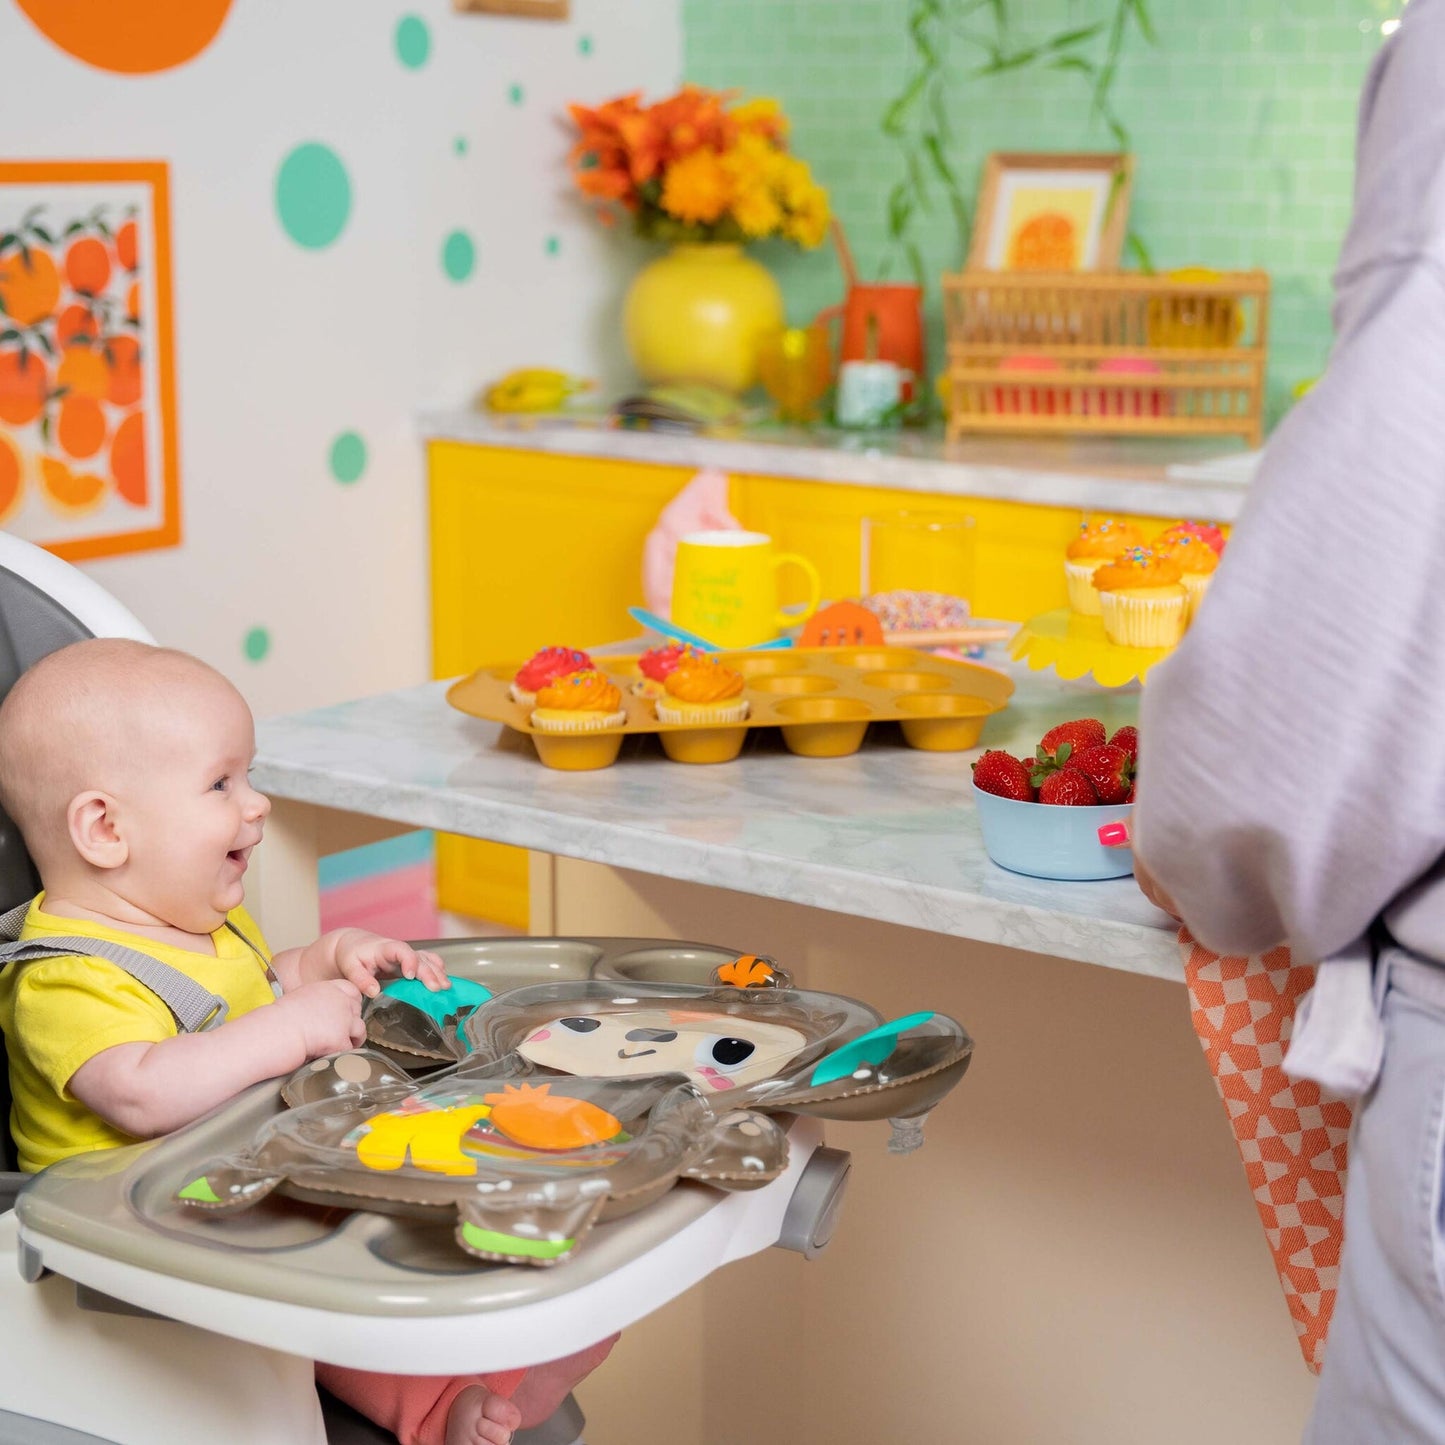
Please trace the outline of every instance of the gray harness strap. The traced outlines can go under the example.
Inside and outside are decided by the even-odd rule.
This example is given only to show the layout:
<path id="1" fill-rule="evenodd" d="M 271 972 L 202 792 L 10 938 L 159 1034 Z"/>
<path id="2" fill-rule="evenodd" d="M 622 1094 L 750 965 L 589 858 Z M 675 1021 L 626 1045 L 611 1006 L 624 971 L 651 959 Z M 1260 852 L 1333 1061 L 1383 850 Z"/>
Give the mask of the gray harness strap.
<path id="1" fill-rule="evenodd" d="M 18 938 L 31 903 L 27 901 L 0 916 L 0 952 L 0 969 L 10 964 L 55 957 L 80 956 L 99 957 L 114 964 L 160 998 L 176 1018 L 181 1033 L 205 1032 L 225 1022 L 228 1012 L 227 1000 L 214 994 L 177 969 L 142 952 L 109 941 L 81 935 L 37 938 L 19 942 Z M 279 984 L 259 948 L 228 920 L 227 925 L 258 957 L 276 994 L 280 994 Z"/>

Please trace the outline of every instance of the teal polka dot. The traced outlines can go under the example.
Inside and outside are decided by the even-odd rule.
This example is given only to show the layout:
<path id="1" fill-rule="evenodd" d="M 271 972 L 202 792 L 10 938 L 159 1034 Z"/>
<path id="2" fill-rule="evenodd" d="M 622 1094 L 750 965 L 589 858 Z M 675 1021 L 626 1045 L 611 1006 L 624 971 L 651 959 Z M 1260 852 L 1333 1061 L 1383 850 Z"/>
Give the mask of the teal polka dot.
<path id="1" fill-rule="evenodd" d="M 466 154 L 468 149 L 468 142 L 464 136 L 456 136 L 453 142 L 453 150 L 458 156 L 462 156 Z"/>
<path id="2" fill-rule="evenodd" d="M 519 84 L 514 83 L 509 87 L 508 98 L 511 104 L 516 105 L 521 105 L 525 98 L 525 92 L 523 87 Z"/>
<path id="3" fill-rule="evenodd" d="M 248 661 L 259 662 L 263 660 L 270 650 L 271 640 L 268 630 L 260 625 L 249 630 L 244 638 L 243 649 Z"/>
<path id="4" fill-rule="evenodd" d="M 403 65 L 410 69 L 418 69 L 428 60 L 431 46 L 431 39 L 428 27 L 422 19 L 414 14 L 402 18 L 397 25 L 394 39 L 397 56 Z"/>
<path id="5" fill-rule="evenodd" d="M 465 231 L 455 230 L 446 237 L 442 253 L 442 265 L 448 277 L 457 282 L 467 279 L 473 271 L 475 260 L 475 249 L 472 239 Z"/>
<path id="6" fill-rule="evenodd" d="M 287 156 L 278 171 L 275 187 L 275 203 L 280 222 L 287 235 L 299 245 L 311 249 L 325 248 L 335 241 L 346 225 L 351 207 L 351 186 L 345 166 L 333 150 L 317 141 L 296 146 Z"/>
<path id="7" fill-rule="evenodd" d="M 367 450 L 363 438 L 357 433 L 348 431 L 339 435 L 332 444 L 329 461 L 332 474 L 337 481 L 344 484 L 354 483 L 363 475 L 367 461 Z"/>
<path id="8" fill-rule="evenodd" d="M 585 56 L 591 55 L 593 51 L 593 43 L 592 38 L 588 35 L 583 35 L 579 38 L 578 45 L 579 53 Z"/>
<path id="9" fill-rule="evenodd" d="M 560 253 L 561 245 L 560 239 L 557 235 L 552 235 L 547 237 L 544 245 L 544 249 L 547 255 L 555 257 Z"/>

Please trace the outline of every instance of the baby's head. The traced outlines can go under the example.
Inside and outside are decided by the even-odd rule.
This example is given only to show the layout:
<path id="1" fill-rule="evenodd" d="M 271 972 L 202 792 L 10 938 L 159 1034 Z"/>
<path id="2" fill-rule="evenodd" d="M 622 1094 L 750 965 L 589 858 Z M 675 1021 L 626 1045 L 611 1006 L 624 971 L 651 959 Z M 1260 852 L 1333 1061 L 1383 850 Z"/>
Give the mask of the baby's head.
<path id="1" fill-rule="evenodd" d="M 244 897 L 243 878 L 249 853 L 261 836 L 269 802 L 250 787 L 247 775 L 254 750 L 253 720 L 244 699 L 221 674 L 188 654 L 125 640 L 96 638 L 59 649 L 24 672 L 0 707 L 0 802 L 19 826 L 49 895 L 64 896 L 105 913 L 118 904 L 130 922 L 152 920 L 193 933 L 212 932 Z"/>

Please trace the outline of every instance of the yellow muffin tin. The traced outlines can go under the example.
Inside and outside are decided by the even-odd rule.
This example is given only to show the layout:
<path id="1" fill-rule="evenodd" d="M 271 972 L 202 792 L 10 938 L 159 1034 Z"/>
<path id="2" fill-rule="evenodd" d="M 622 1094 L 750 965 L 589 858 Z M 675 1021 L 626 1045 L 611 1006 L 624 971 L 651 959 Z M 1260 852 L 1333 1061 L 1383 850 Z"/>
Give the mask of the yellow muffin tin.
<path id="1" fill-rule="evenodd" d="M 777 727 L 792 753 L 815 758 L 842 757 L 859 750 L 871 722 L 897 721 L 909 746 L 928 751 L 960 751 L 976 745 L 986 718 L 1005 707 L 1015 687 L 1011 678 L 991 668 L 905 648 L 878 646 L 725 653 L 720 660 L 743 675 L 750 716 L 745 721 L 721 725 L 660 723 L 652 700 L 632 692 L 642 677 L 637 656 L 599 657 L 593 661 L 621 690 L 627 720 L 617 727 L 584 733 L 547 733 L 531 726 L 531 707 L 513 702 L 508 689 L 521 663 L 483 668 L 449 688 L 447 701 L 464 713 L 503 724 L 531 738 L 541 761 L 550 768 L 569 771 L 594 770 L 614 763 L 627 735 L 656 733 L 666 756 L 677 762 L 703 764 L 728 762 L 738 757 L 750 728 Z"/>

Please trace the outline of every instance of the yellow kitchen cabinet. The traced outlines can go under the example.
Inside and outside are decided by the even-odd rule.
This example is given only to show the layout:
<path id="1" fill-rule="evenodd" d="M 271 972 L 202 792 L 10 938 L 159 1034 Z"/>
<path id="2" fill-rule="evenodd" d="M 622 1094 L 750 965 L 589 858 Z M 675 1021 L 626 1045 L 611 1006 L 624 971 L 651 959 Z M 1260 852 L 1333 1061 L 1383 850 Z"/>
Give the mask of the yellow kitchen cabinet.
<path id="1" fill-rule="evenodd" d="M 433 675 L 442 678 L 527 656 L 546 645 L 589 646 L 636 633 L 626 608 L 643 602 L 640 574 L 642 544 L 662 509 L 694 473 L 692 468 L 434 440 L 429 447 Z M 1079 509 L 742 474 L 731 481 L 731 509 L 745 526 L 770 533 L 783 548 L 806 554 L 819 567 L 825 598 L 854 595 L 859 585 L 861 519 L 868 514 L 907 510 L 975 518 L 975 613 L 981 616 L 1018 620 L 1065 604 L 1061 560 L 1064 547 L 1080 521 Z M 437 849 L 439 902 L 443 908 L 521 928 L 527 924 L 527 855 L 520 849 L 439 834 Z M 1163 525 L 1158 518 L 1136 518 L 1149 532 Z"/>

